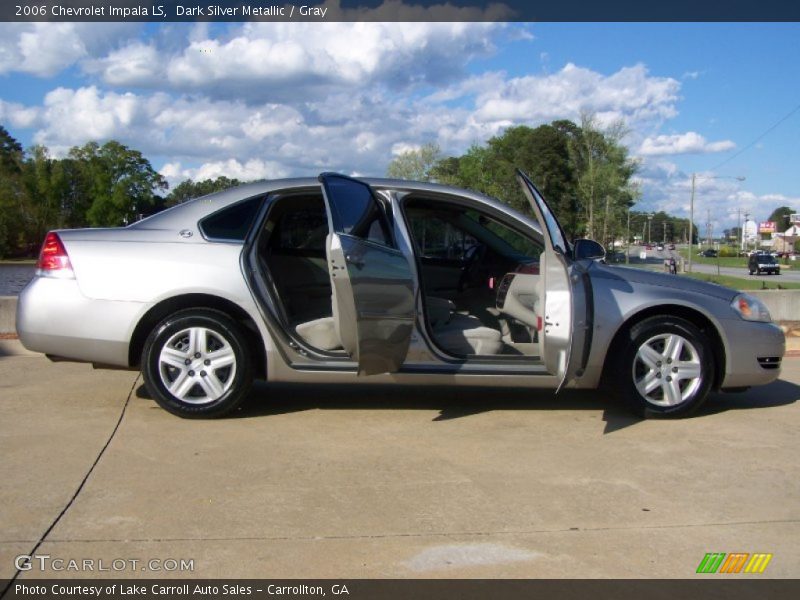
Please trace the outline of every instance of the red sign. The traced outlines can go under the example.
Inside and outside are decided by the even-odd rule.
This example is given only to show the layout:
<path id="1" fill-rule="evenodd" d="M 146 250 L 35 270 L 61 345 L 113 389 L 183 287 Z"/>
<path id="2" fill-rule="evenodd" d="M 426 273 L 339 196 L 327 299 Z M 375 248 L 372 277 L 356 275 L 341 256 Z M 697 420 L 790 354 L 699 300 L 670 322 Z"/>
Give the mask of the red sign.
<path id="1" fill-rule="evenodd" d="M 776 223 L 773 221 L 768 221 L 764 222 L 759 222 L 759 233 L 775 233 L 776 229 Z"/>

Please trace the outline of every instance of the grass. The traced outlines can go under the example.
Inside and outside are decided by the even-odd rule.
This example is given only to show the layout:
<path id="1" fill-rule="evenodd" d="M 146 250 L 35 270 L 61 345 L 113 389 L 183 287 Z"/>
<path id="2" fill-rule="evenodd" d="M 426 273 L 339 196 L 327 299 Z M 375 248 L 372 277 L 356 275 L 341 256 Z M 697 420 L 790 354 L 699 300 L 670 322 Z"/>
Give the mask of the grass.
<path id="1" fill-rule="evenodd" d="M 700 264 L 718 265 L 721 267 L 747 267 L 748 257 L 728 257 L 710 258 L 702 256 L 698 256 L 699 249 L 695 245 L 695 251 L 692 257 L 693 263 Z M 681 256 L 688 260 L 688 247 L 680 250 Z"/>
<path id="2" fill-rule="evenodd" d="M 735 289 L 742 290 L 783 289 L 800 289 L 800 283 L 796 282 L 785 282 L 780 280 L 780 276 L 762 276 L 757 279 L 749 279 L 725 275 L 717 275 L 702 273 L 686 273 L 682 275 L 703 281 L 715 283 Z"/>
<path id="3" fill-rule="evenodd" d="M 11 265 L 15 266 L 28 265 L 35 265 L 38 259 L 34 258 L 21 258 L 19 259 L 0 259 L 0 265 Z"/>

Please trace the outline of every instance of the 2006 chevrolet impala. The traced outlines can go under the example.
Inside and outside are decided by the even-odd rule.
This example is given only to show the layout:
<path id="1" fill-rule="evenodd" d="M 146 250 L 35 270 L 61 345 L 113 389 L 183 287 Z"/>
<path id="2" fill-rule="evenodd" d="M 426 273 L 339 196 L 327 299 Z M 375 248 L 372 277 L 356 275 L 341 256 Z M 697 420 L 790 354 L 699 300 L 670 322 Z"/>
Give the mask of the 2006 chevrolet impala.
<path id="1" fill-rule="evenodd" d="M 517 175 L 537 219 L 531 219 L 494 200 L 475 193 L 434 184 L 380 179 L 355 179 L 336 174 L 247 185 L 187 202 L 124 228 L 67 230 L 49 233 L 42 248 L 36 277 L 20 295 L 16 329 L 25 347 L 53 357 L 142 370 L 147 389 L 164 409 L 184 417 L 219 416 L 237 407 L 248 394 L 253 378 L 315 383 L 355 382 L 594 388 L 607 383 L 641 415 L 686 415 L 698 407 L 712 389 L 740 388 L 772 382 L 779 374 L 785 339 L 760 300 L 728 288 L 660 273 L 604 265 L 602 246 L 588 239 L 569 242 L 547 203 L 525 174 Z"/>

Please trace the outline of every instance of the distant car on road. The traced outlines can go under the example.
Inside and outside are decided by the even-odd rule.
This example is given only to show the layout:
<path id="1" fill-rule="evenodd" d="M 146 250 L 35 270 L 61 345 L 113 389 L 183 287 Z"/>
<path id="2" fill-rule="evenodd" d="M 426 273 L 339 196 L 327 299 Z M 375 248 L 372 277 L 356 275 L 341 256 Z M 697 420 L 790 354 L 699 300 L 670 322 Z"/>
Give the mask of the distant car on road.
<path id="1" fill-rule="evenodd" d="M 711 258 L 715 258 L 719 255 L 718 254 L 717 250 L 713 249 L 707 249 L 699 253 L 699 255 L 704 257 Z"/>
<path id="2" fill-rule="evenodd" d="M 675 244 L 669 244 L 668 249 L 672 251 L 676 249 L 676 248 Z"/>
<path id="3" fill-rule="evenodd" d="M 658 244 L 657 246 L 657 250 L 660 251 L 664 251 L 665 248 L 663 244 Z"/>
<path id="4" fill-rule="evenodd" d="M 751 275 L 755 274 L 760 275 L 763 273 L 780 275 L 780 266 L 775 257 L 769 254 L 752 254 L 748 261 L 748 268 L 750 276 Z"/>

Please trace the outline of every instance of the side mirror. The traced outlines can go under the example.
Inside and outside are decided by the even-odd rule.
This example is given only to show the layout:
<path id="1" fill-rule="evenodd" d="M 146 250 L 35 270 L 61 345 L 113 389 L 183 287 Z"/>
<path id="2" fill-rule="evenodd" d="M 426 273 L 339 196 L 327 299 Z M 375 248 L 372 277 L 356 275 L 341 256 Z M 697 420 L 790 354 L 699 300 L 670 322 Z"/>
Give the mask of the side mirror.
<path id="1" fill-rule="evenodd" d="M 575 260 L 590 259 L 597 260 L 601 260 L 605 258 L 606 254 L 604 247 L 599 243 L 590 239 L 577 239 L 574 243 L 573 253 Z"/>

